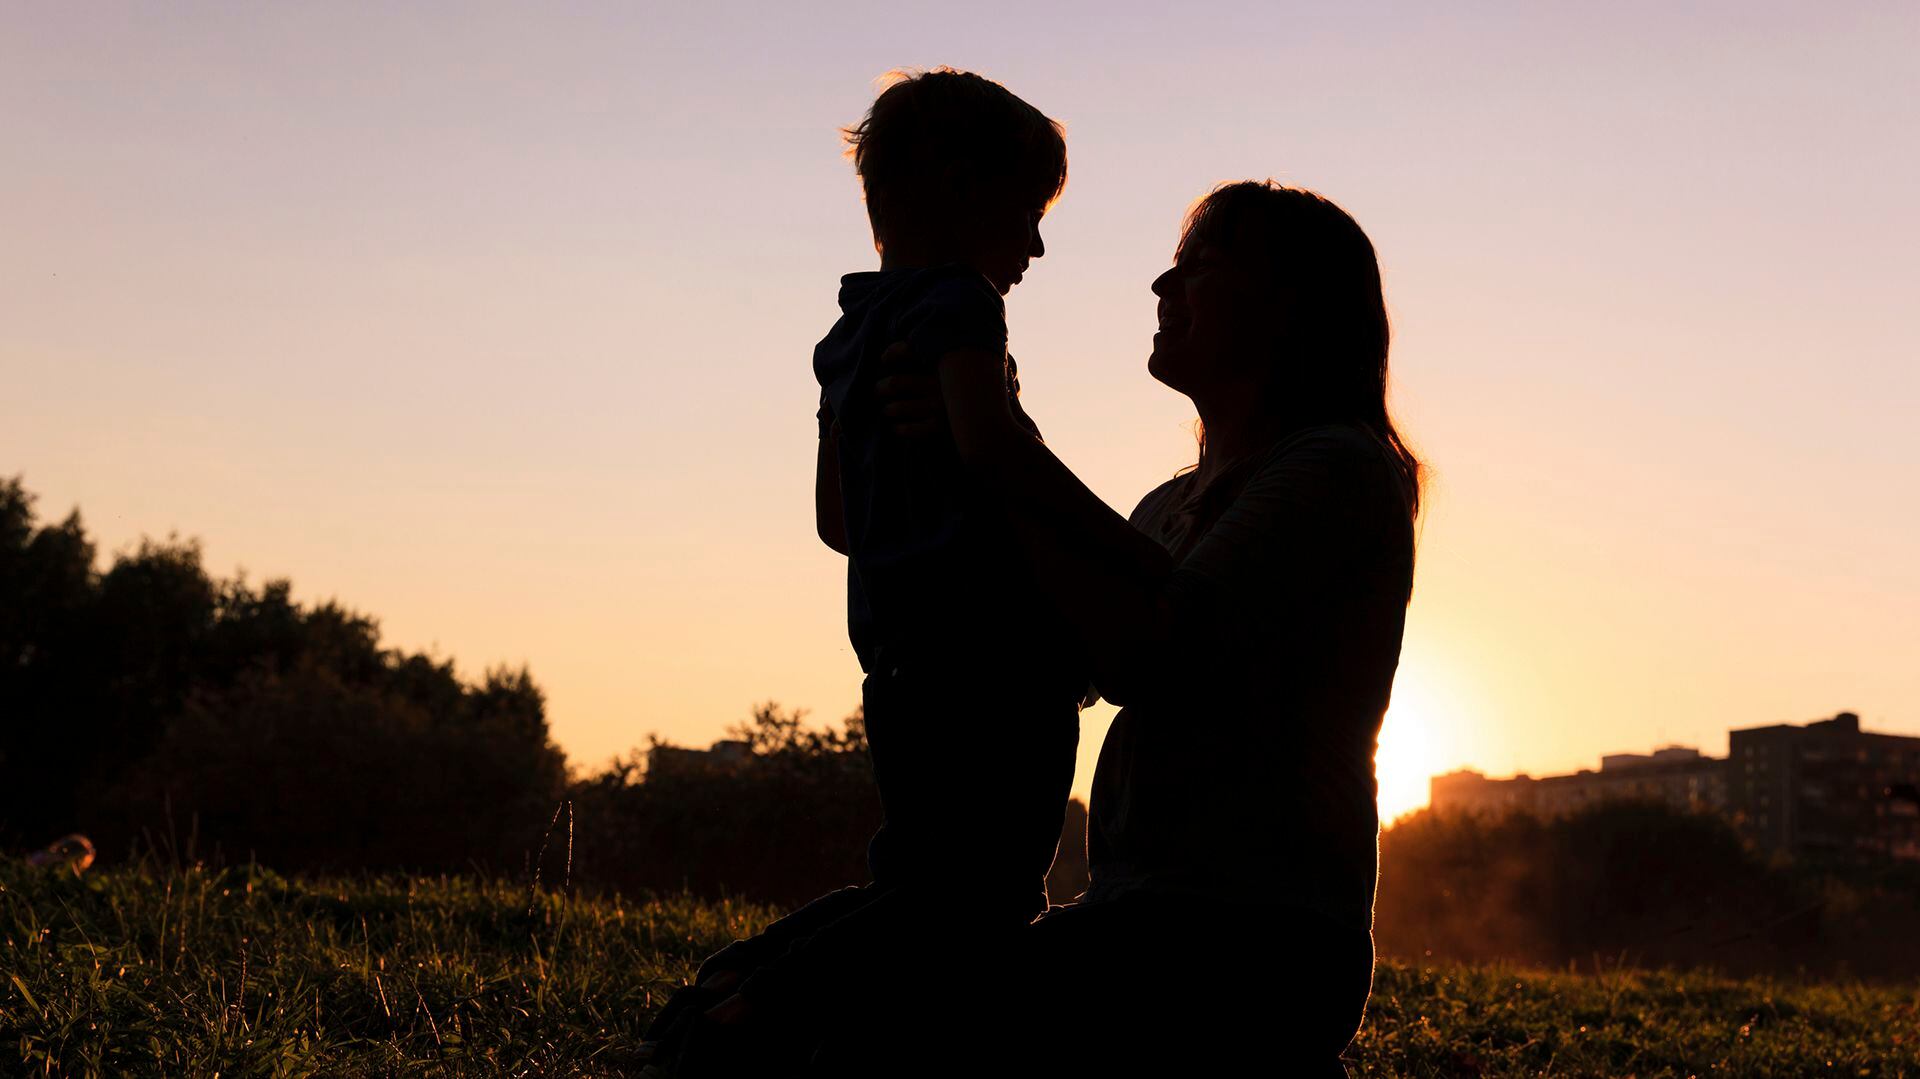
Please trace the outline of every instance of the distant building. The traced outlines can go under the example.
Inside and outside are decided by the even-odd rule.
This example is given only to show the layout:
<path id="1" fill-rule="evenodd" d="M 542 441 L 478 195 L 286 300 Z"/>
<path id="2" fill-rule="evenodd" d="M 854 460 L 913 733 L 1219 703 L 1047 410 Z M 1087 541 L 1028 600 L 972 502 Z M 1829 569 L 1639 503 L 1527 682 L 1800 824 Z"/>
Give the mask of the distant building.
<path id="1" fill-rule="evenodd" d="M 1430 803 L 1435 810 L 1480 813 L 1520 810 L 1542 816 L 1560 816 L 1595 804 L 1612 801 L 1657 801 L 1688 811 L 1723 812 L 1727 801 L 1723 759 L 1703 756 L 1692 747 L 1669 746 L 1648 754 L 1614 754 L 1603 757 L 1600 771 L 1582 770 L 1573 774 L 1535 778 L 1522 774 L 1509 779 L 1492 779 L 1469 769 L 1430 779 Z"/>
<path id="2" fill-rule="evenodd" d="M 1920 737 L 1861 731 L 1857 714 L 1843 712 L 1831 719 L 1800 726 L 1778 725 L 1730 731 L 1729 778 L 1733 821 L 1759 850 L 1842 860 L 1860 856 L 1920 860 L 1920 801 L 1912 793 L 1920 778 Z"/>
<path id="3" fill-rule="evenodd" d="M 1464 813 L 1478 815 L 1497 815 L 1509 811 L 1538 812 L 1534 795 L 1534 779 L 1523 773 L 1508 779 L 1492 779 L 1477 771 L 1465 769 L 1430 778 L 1430 807 L 1436 811 Z"/>
<path id="4" fill-rule="evenodd" d="M 1692 747 L 1668 746 L 1647 755 L 1622 753 L 1603 756 L 1599 772 L 1582 771 L 1571 776 L 1546 777 L 1540 780 L 1538 804 L 1543 815 L 1559 815 L 1605 801 L 1654 801 L 1692 812 L 1724 812 L 1727 802 L 1724 759 L 1704 756 Z"/>
<path id="5" fill-rule="evenodd" d="M 1728 758 L 1707 757 L 1690 747 L 1669 746 L 1648 754 L 1611 754 L 1602 758 L 1600 769 L 1555 776 L 1494 779 L 1473 771 L 1459 771 L 1430 779 L 1430 804 L 1436 811 L 1487 814 L 1518 810 L 1551 818 L 1607 801 L 1657 801 L 1680 809 L 1724 815 L 1757 850 L 1796 857 L 1920 859 L 1920 738 L 1860 731 L 1858 715 L 1845 714 L 1801 726 L 1787 724 L 1730 731 Z"/>
<path id="6" fill-rule="evenodd" d="M 655 745 L 648 751 L 646 775 L 651 778 L 666 775 L 725 773 L 737 771 L 752 759 L 750 744 L 743 740 L 720 740 L 706 750 L 667 745 Z"/>

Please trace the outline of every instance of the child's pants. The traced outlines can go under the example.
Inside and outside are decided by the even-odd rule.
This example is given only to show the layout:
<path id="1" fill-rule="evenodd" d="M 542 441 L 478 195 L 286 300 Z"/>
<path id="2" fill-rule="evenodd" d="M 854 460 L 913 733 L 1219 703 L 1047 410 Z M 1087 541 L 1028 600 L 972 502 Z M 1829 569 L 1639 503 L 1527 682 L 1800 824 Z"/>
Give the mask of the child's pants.
<path id="1" fill-rule="evenodd" d="M 729 946 L 702 965 L 701 978 L 722 969 L 750 975 L 740 990 L 760 1008 L 797 1013 L 838 1006 L 844 993 L 918 974 L 942 952 L 1017 931 L 1047 908 L 1045 879 L 1057 849 L 1078 746 L 1078 705 L 1075 692 L 928 683 L 897 671 L 869 675 L 863 687 L 867 736 L 885 818 L 867 850 L 872 883 L 827 894 L 768 927 L 761 935 Z"/>

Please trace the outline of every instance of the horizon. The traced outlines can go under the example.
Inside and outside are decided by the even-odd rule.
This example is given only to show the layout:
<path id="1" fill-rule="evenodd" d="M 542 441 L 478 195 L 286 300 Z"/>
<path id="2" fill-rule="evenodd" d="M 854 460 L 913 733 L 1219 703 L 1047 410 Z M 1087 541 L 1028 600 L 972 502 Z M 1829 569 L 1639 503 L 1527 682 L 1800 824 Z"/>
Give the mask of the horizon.
<path id="1" fill-rule="evenodd" d="M 1516 779 L 1539 779 L 1592 774 L 1607 770 L 1606 759 L 1616 755 L 1645 755 L 1674 750 L 1690 750 L 1702 759 L 1729 760 L 1726 750 L 1717 755 L 1704 746 L 1673 742 L 1628 748 L 1624 746 L 1602 751 L 1587 762 L 1550 771 L 1521 768 L 1507 770 L 1507 775 L 1496 775 L 1470 761 L 1423 776 L 1423 782 L 1464 773 L 1500 782 Z M 109 551 L 99 549 L 96 541 L 95 570 L 104 572 L 118 558 L 149 542 L 188 544 L 197 550 L 204 549 L 200 536 L 174 534 L 164 538 L 147 536 Z M 1744 730 L 1783 726 L 1801 726 L 1851 715 L 1864 732 L 1894 734 L 1920 733 L 1884 728 L 1868 731 L 1874 720 L 1844 708 L 1834 713 L 1795 720 L 1782 720 L 1726 729 L 1724 736 Z M 721 728 L 710 742 L 682 746 L 668 738 L 658 744 L 697 750 L 710 749 L 735 736 L 734 725 L 744 723 L 761 704 L 779 705 L 778 700 L 743 705 L 742 716 Z M 1424 797 L 1416 804 L 1404 804 L 1389 812 L 1387 787 L 1381 784 L 1381 823 L 1384 828 L 1415 812 L 1429 807 L 1431 799 Z M 36 522 L 42 527 L 66 520 L 69 513 L 78 517 L 84 529 L 87 519 L 82 507 L 71 507 L 66 514 L 45 513 L 30 485 L 24 485 L 29 498 L 35 498 Z M 336 604 L 379 625 L 379 615 L 340 597 L 302 600 L 296 588 L 292 594 L 295 602 Z M 594 763 L 567 756 L 568 771 L 584 776 L 606 771 L 616 763 L 612 757 Z M 476 684 L 482 672 L 461 669 L 455 658 L 428 652 L 429 658 L 453 664 L 456 677 Z M 815 717 L 802 705 L 798 710 L 808 715 L 808 727 L 842 728 L 846 718 Z M 1087 777 L 1084 773 L 1077 775 L 1073 795 L 1085 804 L 1088 793 L 1081 788 Z M 244 571 L 225 578 L 210 566 L 206 572 L 217 581 L 245 581 Z M 629 756 L 640 753 L 648 747 L 639 741 L 615 756 Z M 257 584 L 266 585 L 286 578 L 278 574 L 263 576 Z M 388 644 L 389 652 L 406 652 L 406 648 Z M 22 478 L 0 476 L 0 481 Z M 538 685 L 538 674 L 529 670 Z M 647 737 L 659 733 L 649 730 Z"/>
<path id="2" fill-rule="evenodd" d="M 1153 277 L 1167 264 L 1182 211 L 1217 181 L 1269 175 L 1321 191 L 1355 214 L 1379 248 L 1393 320 L 1395 415 L 1433 471 L 1401 668 L 1379 758 L 1383 822 L 1427 802 L 1427 778 L 1469 764 L 1486 774 L 1571 772 L 1609 754 L 1680 743 L 1723 756 L 1728 729 L 1857 713 L 1874 730 L 1920 735 L 1920 664 L 1914 663 L 1920 390 L 1910 319 L 1920 228 L 1920 70 L 1920 11 L 1878 6 L 1715 5 L 1548 12 L 1510 3 L 1443 18 L 1413 5 L 1369 5 L 1316 16 L 1251 4 L 1180 14 L 993 7 L 928 47 L 929 21 L 766 11 L 748 31 L 727 10 L 591 10 L 550 22 L 501 4 L 402 11 L 26 9 L 0 44 L 1 131 L 18 163 L 0 178 L 0 223 L 14 254 L 0 269 L 0 475 L 20 475 L 47 522 L 78 506 L 103 555 L 173 533 L 202 539 L 209 574 L 290 579 L 301 602 L 333 598 L 380 621 L 387 645 L 455 659 L 463 676 L 525 662 L 546 692 L 552 736 L 577 766 L 594 769 L 652 734 L 704 746 L 766 699 L 836 724 L 859 700 L 838 559 L 812 538 L 812 345 L 832 321 L 837 276 L 874 263 L 857 184 L 836 140 L 889 69 L 947 63 L 991 76 L 1066 124 L 1072 179 L 1043 227 L 1049 251 L 1007 302 L 1026 405 L 1063 459 L 1118 511 L 1192 459 L 1191 407 L 1145 374 Z M 1113 710 L 1103 704 L 1083 721 L 1079 797 Z"/>

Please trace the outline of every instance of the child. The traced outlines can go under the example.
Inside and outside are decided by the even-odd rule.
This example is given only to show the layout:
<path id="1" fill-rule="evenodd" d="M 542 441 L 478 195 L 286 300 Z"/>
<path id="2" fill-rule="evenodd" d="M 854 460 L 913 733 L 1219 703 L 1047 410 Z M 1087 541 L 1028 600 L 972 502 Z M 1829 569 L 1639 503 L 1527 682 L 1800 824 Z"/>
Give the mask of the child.
<path id="1" fill-rule="evenodd" d="M 1008 520 L 967 462 L 958 399 L 1037 440 L 1037 430 L 1020 406 L 1001 299 L 1044 251 L 1037 225 L 1066 182 L 1065 145 L 1058 125 L 998 84 L 974 74 L 943 69 L 896 80 L 848 134 L 881 268 L 841 279 L 841 317 L 815 349 L 813 366 L 822 389 L 816 503 L 820 537 L 849 558 L 849 636 L 863 667 L 865 723 L 885 820 L 867 850 L 873 883 L 830 894 L 707 961 L 693 987 L 662 1014 L 703 1010 L 704 1018 L 678 1023 L 700 1054 L 749 1040 L 744 1030 L 777 1026 L 780 1038 L 803 1037 L 823 1020 L 823 1003 L 840 1004 L 935 954 L 1014 932 L 1046 908 L 1045 877 L 1055 854 L 1077 753 L 1079 699 L 1087 682 L 1061 623 L 1044 607 Z M 896 343 L 940 373 L 957 438 L 902 439 L 874 395 L 888 348 Z"/>

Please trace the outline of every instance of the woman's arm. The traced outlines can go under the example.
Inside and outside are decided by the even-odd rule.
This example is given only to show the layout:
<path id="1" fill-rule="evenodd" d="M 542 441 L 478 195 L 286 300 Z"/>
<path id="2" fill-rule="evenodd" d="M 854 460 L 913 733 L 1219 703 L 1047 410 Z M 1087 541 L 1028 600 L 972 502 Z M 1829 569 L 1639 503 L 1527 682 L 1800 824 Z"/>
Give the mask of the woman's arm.
<path id="1" fill-rule="evenodd" d="M 1342 604 L 1369 588 L 1397 589 L 1402 607 L 1412 571 L 1411 525 L 1404 496 L 1381 450 L 1360 430 L 1338 426 L 1305 430 L 1285 440 L 1174 567 L 1168 554 L 1100 501 L 1049 450 L 1011 420 L 1002 384 L 992 384 L 993 364 L 957 353 L 942 360 L 939 371 L 950 424 L 964 460 L 1006 501 L 1041 584 L 1084 638 L 1102 696 L 1125 705 L 1171 670 L 1191 679 L 1207 663 L 1227 658 L 1279 632 L 1319 634 L 1335 624 L 1337 611 L 1322 609 L 1337 596 Z"/>
<path id="2" fill-rule="evenodd" d="M 1139 532 L 1082 483 L 1051 451 L 1014 420 L 1007 401 L 1004 355 L 964 349 L 942 357 L 936 370 L 949 426 L 962 462 L 1005 502 L 1041 586 L 1083 637 L 1092 662 L 1094 681 L 1109 700 L 1121 702 L 1130 695 L 1143 661 L 1158 655 L 1170 629 L 1164 592 L 1174 566 L 1164 548 Z"/>

